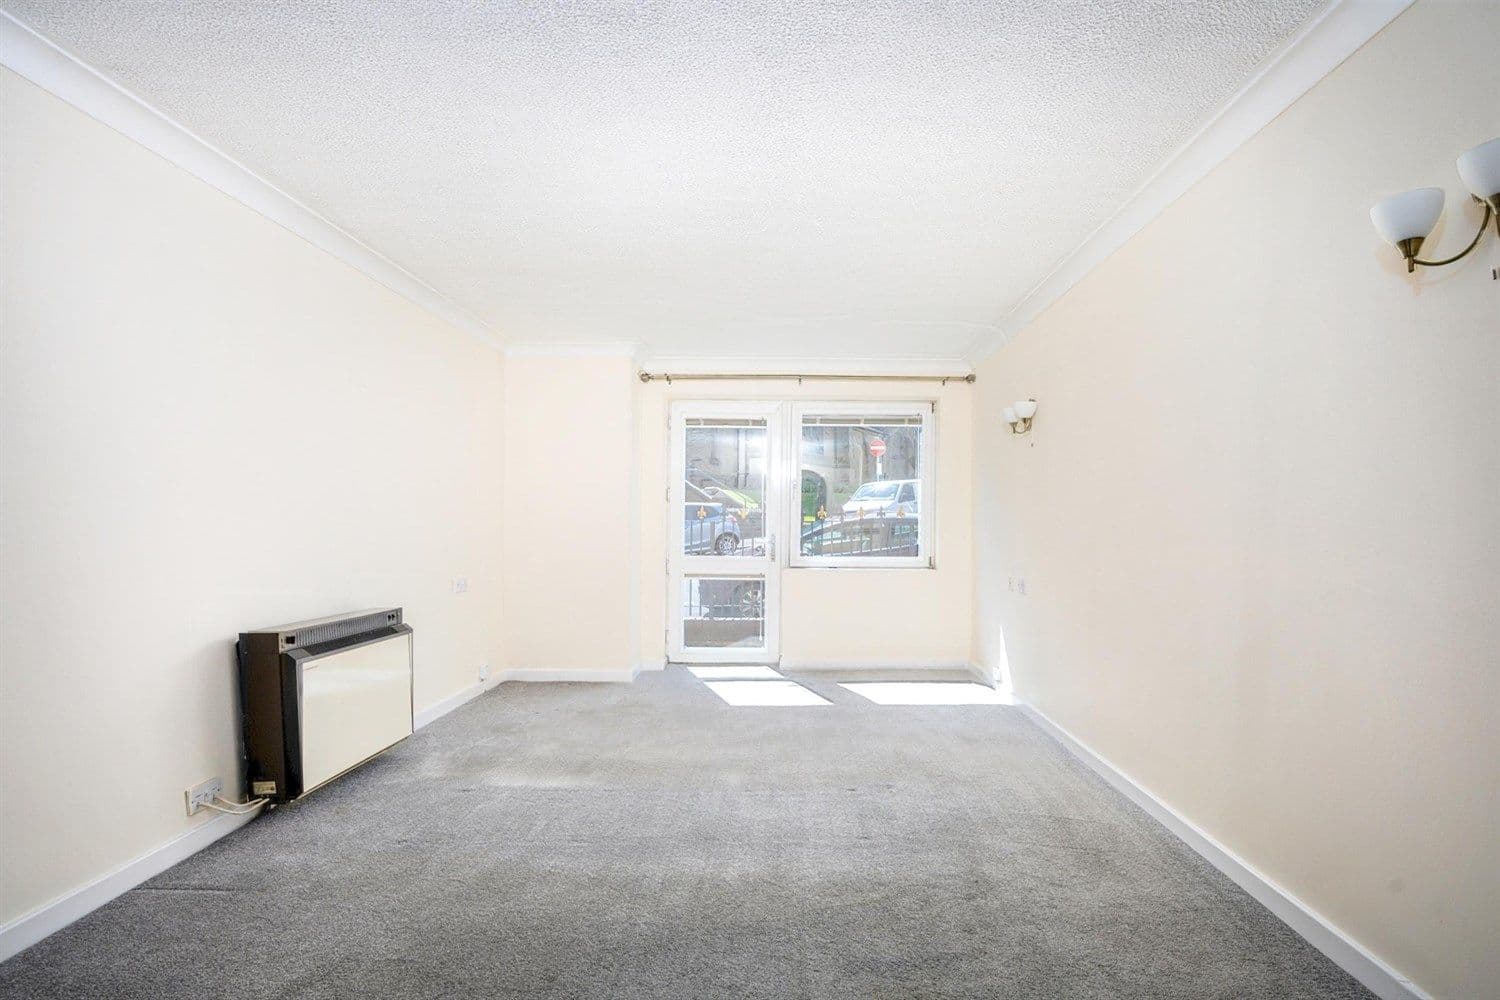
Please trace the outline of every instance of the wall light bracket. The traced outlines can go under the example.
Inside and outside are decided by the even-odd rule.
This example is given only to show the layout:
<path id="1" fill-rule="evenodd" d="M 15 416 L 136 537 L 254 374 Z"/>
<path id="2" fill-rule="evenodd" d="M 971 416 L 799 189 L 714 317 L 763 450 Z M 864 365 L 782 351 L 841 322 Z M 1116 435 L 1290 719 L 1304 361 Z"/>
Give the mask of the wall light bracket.
<path id="1" fill-rule="evenodd" d="M 1025 434 L 1031 429 L 1033 420 L 1037 410 L 1037 401 L 1033 398 L 1016 401 L 1004 409 L 1004 418 L 1013 434 Z"/>
<path id="2" fill-rule="evenodd" d="M 1421 188 L 1394 195 L 1376 204 L 1369 213 L 1378 232 L 1401 252 L 1411 274 L 1418 266 L 1435 267 L 1448 265 L 1466 257 L 1478 246 L 1494 219 L 1496 231 L 1500 236 L 1500 139 L 1492 139 L 1463 153 L 1457 160 L 1458 173 L 1475 201 L 1484 207 L 1484 215 L 1476 234 L 1466 248 L 1457 254 L 1440 260 L 1426 260 L 1419 257 L 1422 246 L 1440 217 L 1445 196 L 1441 188 Z M 1492 269 L 1492 278 L 1500 279 L 1500 269 Z"/>

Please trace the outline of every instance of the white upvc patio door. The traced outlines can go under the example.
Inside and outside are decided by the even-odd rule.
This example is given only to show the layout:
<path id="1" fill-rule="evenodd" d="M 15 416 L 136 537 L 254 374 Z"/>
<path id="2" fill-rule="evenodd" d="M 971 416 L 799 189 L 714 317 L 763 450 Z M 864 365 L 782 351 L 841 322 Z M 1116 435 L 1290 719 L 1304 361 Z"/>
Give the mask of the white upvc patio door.
<path id="1" fill-rule="evenodd" d="M 784 477 L 785 407 L 775 402 L 724 402 L 682 401 L 673 403 L 670 414 L 671 468 L 667 487 L 668 657 L 671 662 L 776 664 L 779 660 L 780 582 L 784 540 L 778 536 L 789 521 Z"/>

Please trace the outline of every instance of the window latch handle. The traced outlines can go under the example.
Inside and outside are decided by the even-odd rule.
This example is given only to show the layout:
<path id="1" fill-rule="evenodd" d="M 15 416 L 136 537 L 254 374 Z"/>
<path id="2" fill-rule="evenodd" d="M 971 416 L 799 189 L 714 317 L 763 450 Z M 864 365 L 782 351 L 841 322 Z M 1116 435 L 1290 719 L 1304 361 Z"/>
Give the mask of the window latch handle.
<path id="1" fill-rule="evenodd" d="M 776 537 L 774 533 L 767 536 L 766 552 L 768 559 L 775 561 L 776 555 Z"/>

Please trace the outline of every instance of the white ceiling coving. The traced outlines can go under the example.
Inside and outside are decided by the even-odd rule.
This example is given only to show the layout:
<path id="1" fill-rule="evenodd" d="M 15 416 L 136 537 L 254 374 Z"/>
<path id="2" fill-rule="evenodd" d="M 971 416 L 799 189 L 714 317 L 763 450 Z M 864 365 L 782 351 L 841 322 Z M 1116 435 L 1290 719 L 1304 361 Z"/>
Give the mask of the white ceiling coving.
<path id="1" fill-rule="evenodd" d="M 1246 82 L 1258 65 L 1325 5 L 1323 0 L 1119 0 L 931 3 L 553 3 L 0 0 L 18 18 L 412 273 L 512 344 L 637 343 L 653 354 L 708 357 L 955 358 L 991 335 L 1012 309 L 1113 213 Z"/>

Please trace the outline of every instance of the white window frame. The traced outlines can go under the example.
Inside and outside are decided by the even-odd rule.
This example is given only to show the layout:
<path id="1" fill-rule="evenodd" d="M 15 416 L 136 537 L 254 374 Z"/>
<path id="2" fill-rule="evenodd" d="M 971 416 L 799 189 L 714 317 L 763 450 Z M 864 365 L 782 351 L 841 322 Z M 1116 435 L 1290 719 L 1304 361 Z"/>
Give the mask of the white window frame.
<path id="1" fill-rule="evenodd" d="M 931 569 L 936 567 L 936 536 L 937 494 L 934 481 L 936 465 L 936 400 L 863 400 L 845 401 L 797 402 L 791 408 L 789 453 L 793 462 L 787 502 L 790 518 L 787 547 L 790 568 L 862 569 L 907 568 Z M 921 418 L 921 444 L 918 455 L 920 494 L 918 556 L 803 555 L 801 551 L 802 517 L 800 497 L 802 464 L 802 432 L 804 416 L 846 416 L 884 415 L 916 416 Z"/>
<path id="2" fill-rule="evenodd" d="M 669 408 L 669 427 L 667 510 L 667 654 L 669 663 L 727 664 L 734 663 L 780 663 L 782 563 L 774 527 L 785 522 L 785 408 L 779 400 L 708 400 L 690 399 L 673 401 Z M 686 462 L 685 452 L 687 419 L 744 418 L 765 420 L 767 432 L 765 519 L 768 551 L 762 556 L 742 555 L 687 554 L 683 544 Z M 692 647 L 685 645 L 682 582 L 696 578 L 761 580 L 763 588 L 764 640 L 760 647 Z"/>

